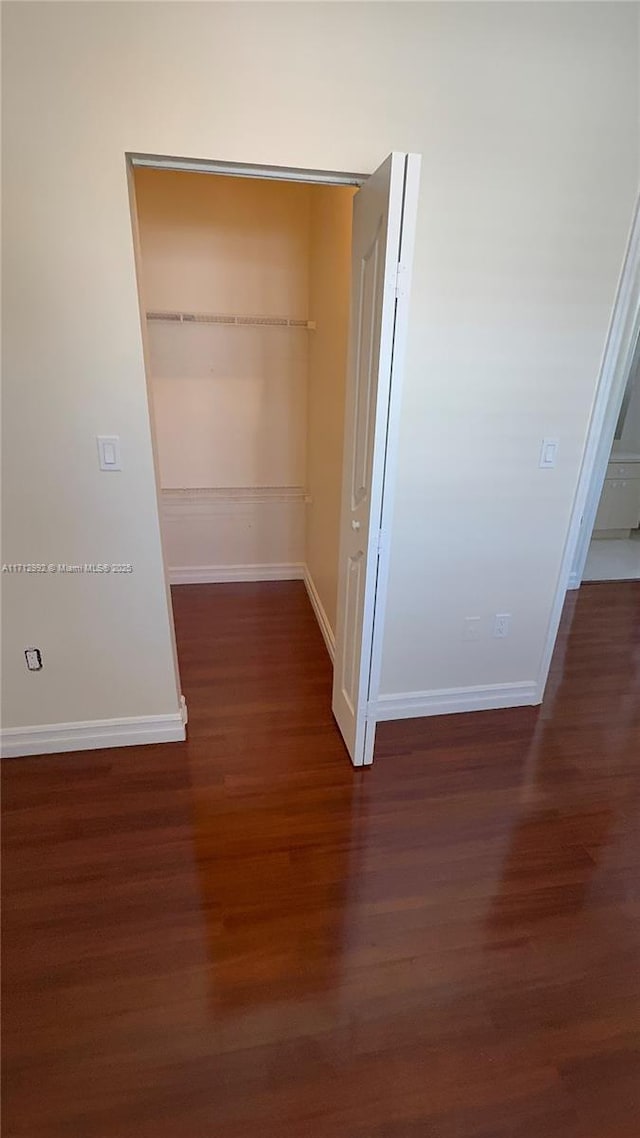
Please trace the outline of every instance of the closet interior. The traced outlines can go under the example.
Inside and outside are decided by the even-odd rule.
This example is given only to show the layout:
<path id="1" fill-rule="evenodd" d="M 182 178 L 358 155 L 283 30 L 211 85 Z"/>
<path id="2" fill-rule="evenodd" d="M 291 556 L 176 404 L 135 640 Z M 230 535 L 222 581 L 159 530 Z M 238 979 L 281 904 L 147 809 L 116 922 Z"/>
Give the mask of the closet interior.
<path id="1" fill-rule="evenodd" d="M 304 578 L 330 651 L 335 631 L 345 387 L 348 337 L 353 186 L 315 184 L 137 167 L 134 172 L 139 272 L 152 418 L 159 470 L 163 542 L 171 583 Z"/>

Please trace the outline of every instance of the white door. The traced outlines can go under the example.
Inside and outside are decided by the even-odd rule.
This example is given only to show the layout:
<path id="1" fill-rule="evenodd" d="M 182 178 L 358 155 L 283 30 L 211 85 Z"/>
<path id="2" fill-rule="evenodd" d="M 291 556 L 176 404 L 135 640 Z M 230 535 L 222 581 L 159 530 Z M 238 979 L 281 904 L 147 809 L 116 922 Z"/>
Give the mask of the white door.
<path id="1" fill-rule="evenodd" d="M 413 251 L 420 157 L 394 151 L 353 197 L 351 316 L 345 423 L 336 639 L 332 708 L 354 766 L 372 763 L 375 728 L 387 562 L 385 543 L 389 526 L 390 500 L 389 485 L 395 461 L 395 435 L 403 360 L 409 275 Z"/>

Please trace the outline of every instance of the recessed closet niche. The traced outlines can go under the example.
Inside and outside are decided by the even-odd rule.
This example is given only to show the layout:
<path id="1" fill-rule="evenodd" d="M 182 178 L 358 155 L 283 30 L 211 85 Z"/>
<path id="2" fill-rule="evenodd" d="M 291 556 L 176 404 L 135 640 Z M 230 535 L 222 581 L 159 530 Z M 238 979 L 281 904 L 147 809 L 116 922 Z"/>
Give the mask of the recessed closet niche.
<path id="1" fill-rule="evenodd" d="M 163 541 L 171 581 L 178 583 L 306 577 L 333 632 L 335 622 L 345 383 L 349 310 L 352 188 L 143 168 L 134 170 L 142 305 L 145 321 L 152 416 L 159 466 Z"/>

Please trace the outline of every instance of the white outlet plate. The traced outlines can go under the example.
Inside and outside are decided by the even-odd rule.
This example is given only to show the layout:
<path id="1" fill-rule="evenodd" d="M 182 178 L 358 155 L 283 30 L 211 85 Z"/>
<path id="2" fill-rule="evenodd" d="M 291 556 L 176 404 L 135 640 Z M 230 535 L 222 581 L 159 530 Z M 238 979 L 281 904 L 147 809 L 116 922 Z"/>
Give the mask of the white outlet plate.
<path id="1" fill-rule="evenodd" d="M 39 649 L 35 648 L 25 649 L 25 657 L 28 670 L 33 671 L 37 671 L 42 669 L 42 657 Z"/>
<path id="2" fill-rule="evenodd" d="M 495 615 L 494 626 L 494 632 L 493 634 L 495 638 L 505 638 L 509 636 L 510 629 L 511 613 L 500 613 Z"/>

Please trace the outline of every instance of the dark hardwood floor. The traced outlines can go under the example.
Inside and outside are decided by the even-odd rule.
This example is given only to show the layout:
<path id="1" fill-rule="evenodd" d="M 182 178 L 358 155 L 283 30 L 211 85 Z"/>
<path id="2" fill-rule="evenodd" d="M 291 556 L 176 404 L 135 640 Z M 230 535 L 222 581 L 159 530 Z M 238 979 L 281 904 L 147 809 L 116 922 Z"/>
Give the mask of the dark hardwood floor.
<path id="1" fill-rule="evenodd" d="M 640 1133 L 640 583 L 586 585 L 569 599 L 544 707 L 381 725 L 373 769 L 353 772 L 330 715 L 330 664 L 301 583 L 178 587 L 174 599 L 183 685 L 190 709 L 189 743 L 10 760 L 4 763 L 4 1138 L 637 1138 Z"/>

